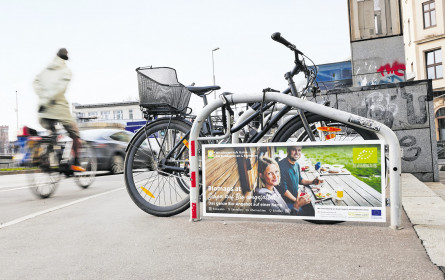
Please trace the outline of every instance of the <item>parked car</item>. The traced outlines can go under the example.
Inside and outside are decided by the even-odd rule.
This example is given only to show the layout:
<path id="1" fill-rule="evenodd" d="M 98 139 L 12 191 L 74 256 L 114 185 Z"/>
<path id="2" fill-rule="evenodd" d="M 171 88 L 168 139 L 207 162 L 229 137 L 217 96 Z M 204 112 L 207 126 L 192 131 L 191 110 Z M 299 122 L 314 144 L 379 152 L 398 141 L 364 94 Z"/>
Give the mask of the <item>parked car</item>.
<path id="1" fill-rule="evenodd" d="M 123 172 L 125 155 L 125 149 L 135 133 L 119 129 L 105 129 L 95 129 L 81 130 L 80 132 L 81 138 L 89 143 L 93 148 L 97 157 L 98 170 L 108 170 L 115 174 Z"/>

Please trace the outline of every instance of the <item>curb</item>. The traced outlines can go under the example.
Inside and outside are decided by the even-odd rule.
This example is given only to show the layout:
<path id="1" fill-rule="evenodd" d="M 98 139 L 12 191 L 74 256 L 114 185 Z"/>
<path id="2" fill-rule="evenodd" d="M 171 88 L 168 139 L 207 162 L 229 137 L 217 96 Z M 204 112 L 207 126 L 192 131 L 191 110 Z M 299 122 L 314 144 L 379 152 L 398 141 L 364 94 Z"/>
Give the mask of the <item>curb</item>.
<path id="1" fill-rule="evenodd" d="M 408 173 L 402 173 L 402 204 L 404 209 L 429 257 L 433 264 L 437 266 L 444 273 L 445 259 L 445 243 L 443 243 L 445 236 L 445 201 L 429 188 L 425 183 L 421 182 L 415 177 Z"/>
<path id="2" fill-rule="evenodd" d="M 38 170 L 18 170 L 16 171 L 0 171 L 0 176 L 5 175 L 9 175 L 22 174 L 37 173 L 40 171 Z"/>

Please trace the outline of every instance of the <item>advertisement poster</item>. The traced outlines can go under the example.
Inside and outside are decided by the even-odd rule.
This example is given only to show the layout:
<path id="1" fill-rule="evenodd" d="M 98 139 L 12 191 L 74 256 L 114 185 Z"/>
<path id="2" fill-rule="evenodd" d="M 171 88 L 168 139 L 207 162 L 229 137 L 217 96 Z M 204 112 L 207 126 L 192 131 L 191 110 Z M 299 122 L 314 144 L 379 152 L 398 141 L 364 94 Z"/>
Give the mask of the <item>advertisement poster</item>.
<path id="1" fill-rule="evenodd" d="M 363 141 L 346 143 L 285 143 L 203 145 L 204 216 L 273 218 L 286 219 L 386 222 L 385 200 L 384 147 L 381 141 Z"/>

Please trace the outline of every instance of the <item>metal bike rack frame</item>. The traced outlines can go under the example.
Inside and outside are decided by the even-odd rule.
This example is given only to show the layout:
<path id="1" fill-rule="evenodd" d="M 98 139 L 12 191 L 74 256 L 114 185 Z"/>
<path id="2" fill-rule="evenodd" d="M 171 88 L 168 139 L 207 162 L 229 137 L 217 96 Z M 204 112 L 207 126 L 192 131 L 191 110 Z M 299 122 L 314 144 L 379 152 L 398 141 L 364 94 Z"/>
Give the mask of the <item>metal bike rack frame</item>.
<path id="1" fill-rule="evenodd" d="M 272 101 L 289 105 L 296 108 L 305 110 L 331 119 L 375 132 L 389 147 L 389 161 L 390 199 L 390 227 L 394 229 L 401 229 L 401 213 L 402 209 L 401 202 L 401 155 L 402 153 L 397 136 L 390 128 L 383 124 L 366 118 L 312 102 L 288 95 L 280 93 L 269 92 L 264 95 L 258 93 L 246 94 L 233 94 L 225 96 L 226 100 L 231 104 L 259 102 L 263 101 L 268 102 Z M 201 217 L 199 197 L 199 186 L 200 182 L 199 169 L 199 157 L 197 141 L 204 140 L 211 140 L 211 137 L 198 137 L 204 122 L 212 112 L 223 105 L 223 100 L 214 100 L 205 107 L 195 120 L 192 127 L 190 137 L 190 168 L 191 188 L 190 193 L 191 221 L 199 221 Z M 220 139 L 220 137 L 214 139 Z"/>

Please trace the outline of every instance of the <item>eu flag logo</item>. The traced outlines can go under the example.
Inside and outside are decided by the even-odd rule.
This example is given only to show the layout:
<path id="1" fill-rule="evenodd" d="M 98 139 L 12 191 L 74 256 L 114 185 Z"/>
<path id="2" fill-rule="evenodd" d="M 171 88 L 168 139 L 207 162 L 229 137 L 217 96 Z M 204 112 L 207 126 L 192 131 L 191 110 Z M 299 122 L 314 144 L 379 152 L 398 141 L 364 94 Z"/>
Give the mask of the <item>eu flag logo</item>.
<path id="1" fill-rule="evenodd" d="M 371 212 L 372 216 L 381 216 L 381 210 L 372 210 L 372 214 Z"/>

